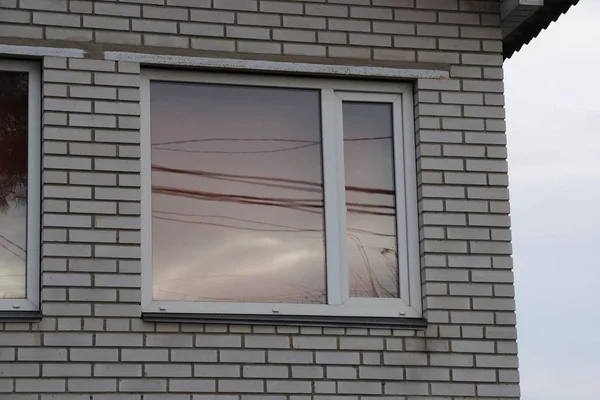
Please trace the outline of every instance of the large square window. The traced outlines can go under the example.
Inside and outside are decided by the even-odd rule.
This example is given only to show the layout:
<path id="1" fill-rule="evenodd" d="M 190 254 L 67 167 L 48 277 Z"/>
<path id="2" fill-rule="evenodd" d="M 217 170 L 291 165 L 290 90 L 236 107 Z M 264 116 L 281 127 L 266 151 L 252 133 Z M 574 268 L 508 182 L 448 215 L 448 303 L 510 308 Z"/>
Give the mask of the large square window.
<path id="1" fill-rule="evenodd" d="M 39 302 L 39 241 L 40 143 L 40 82 L 38 64 L 32 63 L 0 60 L 0 311 L 37 311 Z"/>
<path id="2" fill-rule="evenodd" d="M 143 304 L 145 313 L 201 315 L 221 315 L 365 317 L 421 317 L 414 136 L 411 88 L 410 84 L 228 74 L 146 71 L 143 80 L 143 223 L 142 234 L 144 275 Z"/>

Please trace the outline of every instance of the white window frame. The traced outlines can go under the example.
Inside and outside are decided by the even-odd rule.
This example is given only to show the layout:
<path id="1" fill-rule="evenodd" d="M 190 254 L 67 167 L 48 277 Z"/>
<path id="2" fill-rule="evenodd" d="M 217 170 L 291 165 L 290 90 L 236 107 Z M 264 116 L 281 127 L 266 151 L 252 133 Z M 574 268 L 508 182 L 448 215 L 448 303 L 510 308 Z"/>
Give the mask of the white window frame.
<path id="1" fill-rule="evenodd" d="M 0 312 L 39 311 L 40 253 L 40 226 L 41 158 L 41 78 L 40 67 L 37 62 L 8 60 L 0 59 L 0 71 L 15 71 L 28 73 L 28 176 L 27 203 L 27 237 L 26 260 L 26 296 L 22 299 L 0 299 Z"/>
<path id="2" fill-rule="evenodd" d="M 271 76 L 253 74 L 175 71 L 165 70 L 144 70 L 142 74 L 141 89 L 142 237 L 142 308 L 144 313 L 209 314 L 252 314 L 257 315 L 359 317 L 393 317 L 422 318 L 417 198 L 416 165 L 413 106 L 413 85 L 405 82 L 383 82 L 379 81 Z M 253 86 L 318 89 L 321 93 L 322 137 L 327 285 L 327 304 L 290 304 L 268 303 L 158 301 L 153 300 L 152 249 L 151 159 L 150 81 L 204 83 L 243 86 Z M 346 257 L 346 223 L 342 100 L 369 102 L 385 102 L 393 105 L 394 152 L 400 292 L 399 298 L 350 298 Z"/>

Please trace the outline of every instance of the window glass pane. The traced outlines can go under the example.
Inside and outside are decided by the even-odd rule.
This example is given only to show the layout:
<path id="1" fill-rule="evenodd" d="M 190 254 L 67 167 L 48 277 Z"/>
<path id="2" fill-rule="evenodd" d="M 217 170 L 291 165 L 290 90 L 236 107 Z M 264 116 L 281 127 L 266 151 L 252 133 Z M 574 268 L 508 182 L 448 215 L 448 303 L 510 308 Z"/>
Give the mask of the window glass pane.
<path id="1" fill-rule="evenodd" d="M 320 93 L 316 90 L 304 90 L 204 84 L 153 82 L 151 88 L 153 257 L 154 298 L 159 300 L 297 303 L 326 303 L 326 298 L 320 108 Z"/>
<path id="2" fill-rule="evenodd" d="M 28 75 L 24 72 L 0 71 L 0 298 L 26 298 L 26 245 L 28 161 Z"/>
<path id="3" fill-rule="evenodd" d="M 399 297 L 398 275 L 393 147 L 393 128 L 392 105 L 387 103 L 343 102 L 344 152 L 347 216 L 347 238 L 350 297 Z"/>

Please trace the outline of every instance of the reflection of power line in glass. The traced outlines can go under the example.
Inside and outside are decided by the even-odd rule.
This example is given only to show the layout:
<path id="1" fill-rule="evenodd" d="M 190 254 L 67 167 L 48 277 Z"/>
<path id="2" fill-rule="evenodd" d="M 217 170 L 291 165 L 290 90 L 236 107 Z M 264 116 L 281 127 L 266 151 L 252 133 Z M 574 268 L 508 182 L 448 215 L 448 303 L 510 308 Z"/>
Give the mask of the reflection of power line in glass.
<path id="1" fill-rule="evenodd" d="M 273 139 L 263 138 L 250 138 L 246 139 L 238 138 L 205 138 L 203 139 L 195 139 L 176 141 L 171 141 L 156 143 L 152 143 L 152 149 L 157 150 L 188 153 L 209 154 L 255 154 L 274 153 L 297 150 L 313 147 L 321 144 L 320 141 L 299 140 L 274 138 Z M 282 142 L 289 143 L 303 143 L 300 145 L 284 148 L 257 150 L 243 150 L 239 151 L 223 150 L 211 150 L 201 149 L 203 150 L 172 148 L 163 146 L 197 143 L 201 142 L 247 142 L 278 143 Z M 345 142 L 352 142 L 369 141 L 391 139 L 391 137 L 388 136 L 384 137 L 371 137 L 344 139 Z"/>
<path id="2" fill-rule="evenodd" d="M 205 224 L 203 221 L 192 221 L 169 218 L 157 216 L 156 214 L 171 215 L 185 217 L 202 218 L 200 219 L 208 218 L 223 219 L 240 222 L 268 226 L 279 228 L 285 228 L 280 230 L 265 230 L 263 231 L 282 232 L 315 232 L 322 233 L 323 229 L 313 229 L 297 227 L 286 225 L 276 224 L 253 220 L 224 216 L 174 212 L 163 211 L 159 210 L 153 210 L 153 217 L 160 219 L 177 222 Z M 389 234 L 348 227 L 347 230 L 352 232 L 392 238 L 397 236 L 394 234 Z M 245 229 L 250 227 L 242 227 L 230 225 L 223 225 L 213 224 L 216 226 Z"/>
<path id="3" fill-rule="evenodd" d="M 220 224 L 208 222 L 194 221 L 190 221 L 181 219 L 164 217 L 153 215 L 153 218 L 170 221 L 191 224 L 203 225 L 219 227 L 232 228 L 243 230 L 263 232 L 302 232 L 301 230 L 271 229 L 262 229 L 236 226 L 232 225 Z M 318 230 L 305 230 L 311 232 L 321 232 Z"/>
<path id="4" fill-rule="evenodd" d="M 152 147 L 176 144 L 185 144 L 203 142 L 277 142 L 300 143 L 311 143 L 315 144 L 322 143 L 319 141 L 273 138 L 202 138 L 200 139 L 195 139 L 175 141 L 171 141 L 152 143 Z M 344 141 L 354 142 L 357 141 L 367 141 L 391 139 L 391 136 L 382 136 L 378 137 L 365 137 L 349 139 L 345 138 Z"/>
<path id="5" fill-rule="evenodd" d="M 22 260 L 25 261 L 25 258 L 22 256 L 18 254 L 9 248 L 7 246 L 0 242 L 0 246 L 4 248 L 11 253 Z"/>
<path id="6" fill-rule="evenodd" d="M 300 180 L 250 175 L 234 174 L 227 174 L 223 173 L 199 170 L 193 170 L 173 168 L 155 164 L 152 164 L 152 170 L 161 172 L 197 176 L 212 179 L 232 181 L 257 185 L 271 186 L 262 182 L 275 182 L 289 184 L 296 184 L 323 188 L 323 183 Z M 346 186 L 347 191 L 375 194 L 394 195 L 396 191 L 389 189 L 374 188 L 351 186 Z M 293 190 L 317 192 L 321 192 L 320 188 L 316 190 L 298 186 L 286 186 L 272 185 L 276 187 Z M 256 180 L 261 182 L 254 182 Z"/>
<path id="7" fill-rule="evenodd" d="M 212 218 L 223 219 L 254 224 L 269 226 L 277 228 L 288 228 L 281 231 L 298 232 L 307 232 L 311 231 L 316 232 L 321 232 L 322 230 L 317 229 L 313 229 L 303 228 L 277 224 L 269 223 L 253 220 L 225 216 L 213 215 L 196 214 L 188 213 L 170 212 L 157 210 L 153 210 L 153 215 L 158 214 L 173 215 L 189 217 L 206 218 Z"/>
<path id="8" fill-rule="evenodd" d="M 158 150 L 178 152 L 191 153 L 214 154 L 252 154 L 273 153 L 304 149 L 304 148 L 313 147 L 317 144 L 306 144 L 302 145 L 280 149 L 267 150 L 247 151 L 226 151 L 204 150 L 176 149 L 167 148 L 161 147 L 153 147 L 154 150 Z"/>
<path id="9" fill-rule="evenodd" d="M 25 249 L 23 247 L 12 241 L 6 237 L 0 234 L 0 239 L 2 239 L 16 247 L 22 251 L 25 252 Z"/>
<path id="10" fill-rule="evenodd" d="M 169 187 L 153 186 L 152 193 L 208 201 L 227 202 L 250 205 L 271 206 L 291 209 L 303 212 L 314 213 L 321 213 L 315 210 L 323 208 L 322 200 L 312 199 L 275 198 L 218 193 L 188 190 Z M 352 207 L 348 207 L 347 211 L 351 213 L 366 214 L 386 216 L 395 216 L 394 212 L 391 213 L 381 212 Z M 378 208 L 395 210 L 394 206 L 360 203 L 346 203 L 352 206 L 370 208 Z M 311 202 L 316 202 L 319 204 L 308 204 Z"/>
<path id="11" fill-rule="evenodd" d="M 292 208 L 306 212 L 315 212 L 308 209 L 322 208 L 322 199 L 271 198 L 206 192 L 167 187 L 153 186 L 153 192 L 163 194 L 213 201 L 224 201 L 248 204 L 274 206 Z M 153 165 L 151 170 L 163 172 L 197 176 L 212 179 L 238 182 L 257 185 L 281 187 L 287 189 L 321 193 L 321 191 L 302 187 L 281 185 L 263 182 L 280 182 L 312 186 L 323 186 L 314 182 L 281 178 L 248 175 L 228 174 L 197 170 L 176 169 L 158 165 Z M 390 205 L 347 202 L 348 212 L 394 216 L 395 206 Z M 372 194 L 395 195 L 393 190 L 349 186 L 346 190 Z M 368 208 L 392 210 L 392 213 L 361 209 Z M 316 201 L 321 204 L 316 205 L 304 203 Z"/>

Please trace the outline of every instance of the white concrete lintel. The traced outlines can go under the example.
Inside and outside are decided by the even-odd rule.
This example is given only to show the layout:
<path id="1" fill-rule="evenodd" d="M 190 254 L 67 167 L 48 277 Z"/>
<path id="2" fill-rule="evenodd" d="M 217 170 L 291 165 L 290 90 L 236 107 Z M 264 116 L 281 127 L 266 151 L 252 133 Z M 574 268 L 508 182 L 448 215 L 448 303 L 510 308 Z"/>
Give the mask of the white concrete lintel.
<path id="1" fill-rule="evenodd" d="M 0 44 L 0 55 L 14 55 L 18 56 L 41 57 L 47 56 L 71 58 L 84 58 L 85 54 L 85 51 L 80 49 L 66 48 L 43 47 Z"/>
<path id="2" fill-rule="evenodd" d="M 449 79 L 449 72 L 444 70 L 418 69 L 408 69 L 388 67 L 339 65 L 326 64 L 270 61 L 239 59 L 213 58 L 166 55 L 110 51 L 105 51 L 104 56 L 105 60 L 138 62 L 143 64 L 158 65 L 187 66 L 205 68 L 210 68 L 253 71 L 299 73 L 304 73 L 326 75 L 335 75 L 389 78 L 414 79 Z"/>

